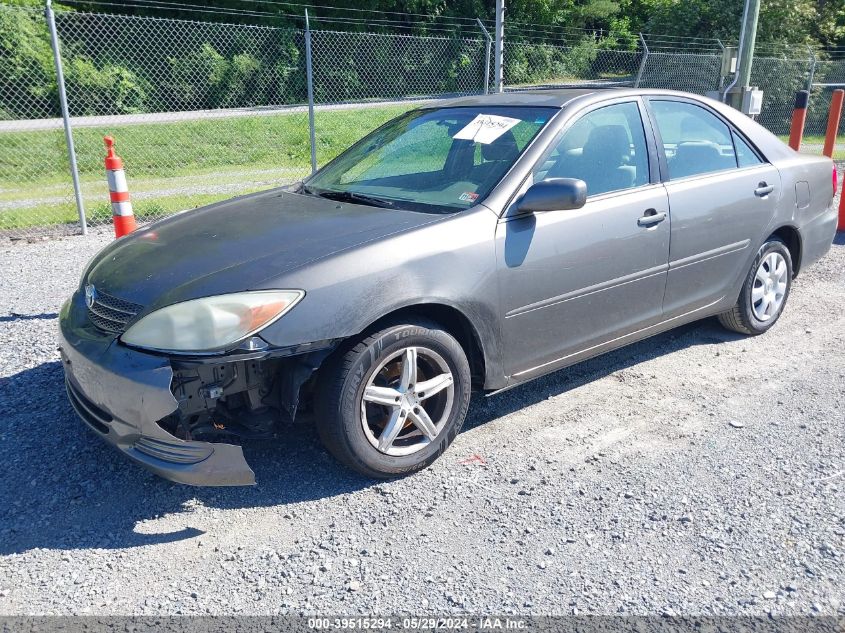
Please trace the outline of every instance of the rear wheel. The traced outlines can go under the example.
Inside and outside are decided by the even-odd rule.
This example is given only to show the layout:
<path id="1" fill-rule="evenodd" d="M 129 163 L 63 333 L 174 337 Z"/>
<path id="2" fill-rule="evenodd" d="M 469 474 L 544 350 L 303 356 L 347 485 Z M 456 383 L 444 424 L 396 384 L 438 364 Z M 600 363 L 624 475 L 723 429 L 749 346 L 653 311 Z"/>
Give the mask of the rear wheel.
<path id="1" fill-rule="evenodd" d="M 324 445 L 341 462 L 367 476 L 384 478 L 412 473 L 428 466 L 445 451 L 462 426 L 470 400 L 470 369 L 465 353 L 457 341 L 434 323 L 421 321 L 390 326 L 365 338 L 352 348 L 332 359 L 321 373 L 315 407 L 317 428 Z"/>
<path id="2" fill-rule="evenodd" d="M 743 286 L 737 303 L 731 310 L 719 315 L 719 321 L 724 327 L 737 332 L 752 335 L 762 334 L 774 325 L 780 316 L 786 303 L 791 287 L 793 273 L 791 255 L 784 242 L 777 238 L 772 238 L 763 245 L 753 263 Z"/>

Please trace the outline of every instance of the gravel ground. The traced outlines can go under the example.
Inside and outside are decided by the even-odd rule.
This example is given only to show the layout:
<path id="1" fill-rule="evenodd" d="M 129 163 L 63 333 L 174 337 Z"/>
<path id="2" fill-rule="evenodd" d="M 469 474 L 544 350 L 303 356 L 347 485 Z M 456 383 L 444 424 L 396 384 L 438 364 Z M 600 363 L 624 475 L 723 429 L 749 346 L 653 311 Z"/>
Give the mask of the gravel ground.
<path id="1" fill-rule="evenodd" d="M 476 397 L 465 429 L 441 460 L 421 474 L 379 485 L 344 471 L 323 451 L 311 426 L 293 425 L 284 440 L 246 448 L 260 483 L 254 488 L 196 489 L 163 481 L 133 465 L 88 432 L 66 403 L 54 337 L 57 310 L 75 286 L 84 263 L 111 237 L 102 233 L 48 242 L 0 244 L 0 464 L 0 614 L 356 613 L 637 614 L 845 614 L 845 240 L 841 235 L 828 257 L 799 276 L 782 320 L 765 337 L 745 338 L 724 331 L 712 320 L 703 321 L 560 372 L 493 398 Z"/>

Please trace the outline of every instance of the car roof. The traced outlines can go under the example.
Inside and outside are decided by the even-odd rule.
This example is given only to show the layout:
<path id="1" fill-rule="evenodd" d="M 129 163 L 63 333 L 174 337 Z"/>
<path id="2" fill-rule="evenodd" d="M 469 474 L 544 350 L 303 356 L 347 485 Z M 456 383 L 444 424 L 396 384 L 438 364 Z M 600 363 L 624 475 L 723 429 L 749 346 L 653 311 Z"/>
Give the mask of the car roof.
<path id="1" fill-rule="evenodd" d="M 538 106 L 564 108 L 577 100 L 581 104 L 622 97 L 644 96 L 685 98 L 707 103 L 712 106 L 716 102 L 700 95 L 674 90 L 647 88 L 637 88 L 614 86 L 598 86 L 586 88 L 537 88 L 521 91 L 473 95 L 436 101 L 436 107 L 506 106 Z M 433 104 L 426 104 L 420 107 L 430 108 Z"/>
<path id="2" fill-rule="evenodd" d="M 598 90 L 594 88 L 585 88 L 581 89 L 544 89 L 514 92 L 493 93 L 485 95 L 474 95 L 449 99 L 437 103 L 438 107 L 502 106 L 537 106 L 561 108 L 576 98 L 608 90 Z"/>

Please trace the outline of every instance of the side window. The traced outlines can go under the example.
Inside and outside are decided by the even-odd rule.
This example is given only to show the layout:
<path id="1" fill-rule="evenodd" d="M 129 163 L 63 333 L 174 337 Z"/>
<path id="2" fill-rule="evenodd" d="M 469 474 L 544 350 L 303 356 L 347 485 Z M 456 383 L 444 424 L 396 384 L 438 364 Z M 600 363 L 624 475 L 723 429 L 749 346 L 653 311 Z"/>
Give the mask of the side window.
<path id="1" fill-rule="evenodd" d="M 561 177 L 577 178 L 586 182 L 588 196 L 640 186 L 649 183 L 648 160 L 645 135 L 637 102 L 630 102 L 599 108 L 584 115 L 566 130 L 555 144 L 552 150 L 534 171 L 534 182 Z"/>
<path id="2" fill-rule="evenodd" d="M 702 107 L 682 102 L 659 100 L 652 100 L 650 103 L 663 144 L 668 166 L 670 179 L 709 173 L 736 168 L 737 163 L 731 129 L 717 117 Z"/>
<path id="3" fill-rule="evenodd" d="M 749 167 L 763 163 L 757 155 L 741 137 L 732 131 L 732 135 L 734 144 L 738 167 Z"/>

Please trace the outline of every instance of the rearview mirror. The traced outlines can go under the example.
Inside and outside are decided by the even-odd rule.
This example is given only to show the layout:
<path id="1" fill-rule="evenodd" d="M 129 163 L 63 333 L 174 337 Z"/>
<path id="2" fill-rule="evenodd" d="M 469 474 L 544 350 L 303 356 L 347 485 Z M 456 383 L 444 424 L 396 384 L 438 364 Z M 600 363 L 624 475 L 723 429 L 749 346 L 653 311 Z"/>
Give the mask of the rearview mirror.
<path id="1" fill-rule="evenodd" d="M 579 209 L 585 205 L 587 194 L 587 185 L 583 180 L 571 178 L 552 178 L 533 184 L 525 193 L 516 205 L 519 212 L 538 212 Z"/>

